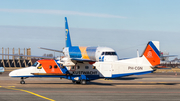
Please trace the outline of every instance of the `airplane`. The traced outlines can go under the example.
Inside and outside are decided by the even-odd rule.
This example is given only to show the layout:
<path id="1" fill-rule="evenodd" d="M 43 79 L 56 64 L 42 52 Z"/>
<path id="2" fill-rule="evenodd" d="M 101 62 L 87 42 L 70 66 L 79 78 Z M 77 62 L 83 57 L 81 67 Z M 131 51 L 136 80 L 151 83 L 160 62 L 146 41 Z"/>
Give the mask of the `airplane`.
<path id="1" fill-rule="evenodd" d="M 152 67 L 156 66 L 156 65 L 160 64 L 160 56 L 159 45 L 159 41 L 149 41 L 142 55 L 134 58 L 128 59 L 119 60 L 117 55 L 115 51 L 111 48 L 107 47 L 86 47 L 72 46 L 70 36 L 67 19 L 65 16 L 65 34 L 66 46 L 63 50 L 58 52 L 64 53 L 64 57 L 63 58 L 53 59 L 45 59 L 39 60 L 32 65 L 32 66 L 20 69 L 14 70 L 8 74 L 11 77 L 20 77 L 21 79 L 20 83 L 25 84 L 24 78 L 25 79 L 31 77 L 50 77 L 63 78 L 67 79 L 72 80 L 73 83 L 79 84 L 83 84 L 83 85 L 92 80 L 103 78 L 108 79 L 121 77 L 133 75 L 141 75 L 149 73 L 151 73 L 154 71 Z M 52 50 L 53 52 L 53 49 L 43 48 L 41 49 Z"/>
<path id="2" fill-rule="evenodd" d="M 2 67 L 0 67 L 0 73 L 1 75 L 4 71 L 4 68 Z"/>

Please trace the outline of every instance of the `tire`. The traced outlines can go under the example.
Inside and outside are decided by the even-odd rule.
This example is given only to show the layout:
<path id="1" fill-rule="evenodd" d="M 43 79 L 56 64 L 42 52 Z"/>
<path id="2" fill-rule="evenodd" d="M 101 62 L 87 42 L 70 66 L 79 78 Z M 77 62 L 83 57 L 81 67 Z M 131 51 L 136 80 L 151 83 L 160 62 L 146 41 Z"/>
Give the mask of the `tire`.
<path id="1" fill-rule="evenodd" d="M 81 80 L 81 84 L 84 85 L 86 84 L 86 80 Z"/>
<path id="2" fill-rule="evenodd" d="M 20 84 L 25 84 L 25 81 L 20 81 Z"/>

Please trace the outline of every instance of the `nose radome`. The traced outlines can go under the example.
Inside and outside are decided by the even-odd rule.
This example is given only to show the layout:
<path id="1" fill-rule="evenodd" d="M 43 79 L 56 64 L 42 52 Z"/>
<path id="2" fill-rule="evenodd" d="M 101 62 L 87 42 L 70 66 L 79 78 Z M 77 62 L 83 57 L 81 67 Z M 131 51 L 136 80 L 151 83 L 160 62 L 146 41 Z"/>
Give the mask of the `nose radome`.
<path id="1" fill-rule="evenodd" d="M 17 71 L 15 69 L 13 72 L 12 70 L 9 74 L 10 77 L 17 76 Z"/>

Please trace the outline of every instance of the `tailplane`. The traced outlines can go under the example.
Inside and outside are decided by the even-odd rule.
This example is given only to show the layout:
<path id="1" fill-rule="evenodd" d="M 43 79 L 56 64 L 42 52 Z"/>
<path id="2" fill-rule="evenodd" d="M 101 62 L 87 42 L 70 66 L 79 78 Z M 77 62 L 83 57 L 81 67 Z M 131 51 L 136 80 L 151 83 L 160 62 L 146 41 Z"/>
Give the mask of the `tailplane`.
<path id="1" fill-rule="evenodd" d="M 71 42 L 69 30 L 68 26 L 67 17 L 65 17 L 65 31 L 66 43 L 66 47 L 72 47 Z"/>
<path id="2" fill-rule="evenodd" d="M 160 56 L 159 45 L 159 41 L 152 41 L 148 42 L 148 43 L 142 55 L 142 56 L 146 57 L 146 58 L 152 66 L 155 66 L 160 64 Z"/>

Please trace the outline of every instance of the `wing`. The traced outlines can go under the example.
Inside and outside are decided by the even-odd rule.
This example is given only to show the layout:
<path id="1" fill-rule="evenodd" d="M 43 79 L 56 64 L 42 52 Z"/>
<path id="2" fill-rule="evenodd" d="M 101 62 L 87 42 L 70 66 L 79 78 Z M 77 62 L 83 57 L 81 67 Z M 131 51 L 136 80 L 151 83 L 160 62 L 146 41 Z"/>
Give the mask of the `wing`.
<path id="1" fill-rule="evenodd" d="M 164 55 L 159 57 L 162 57 L 160 58 L 167 57 L 175 57 L 179 55 Z"/>
<path id="2" fill-rule="evenodd" d="M 70 60 L 81 62 L 95 62 L 97 61 L 86 59 L 77 58 L 73 58 Z"/>
<path id="3" fill-rule="evenodd" d="M 54 57 L 50 57 L 42 56 L 37 56 L 27 55 L 23 55 L 11 54 L 0 54 L 1 55 L 13 56 L 20 57 L 28 57 L 41 58 L 50 59 L 54 59 Z"/>
<path id="4" fill-rule="evenodd" d="M 57 52 L 64 53 L 63 51 L 52 49 L 40 47 L 38 48 L 51 51 Z"/>

